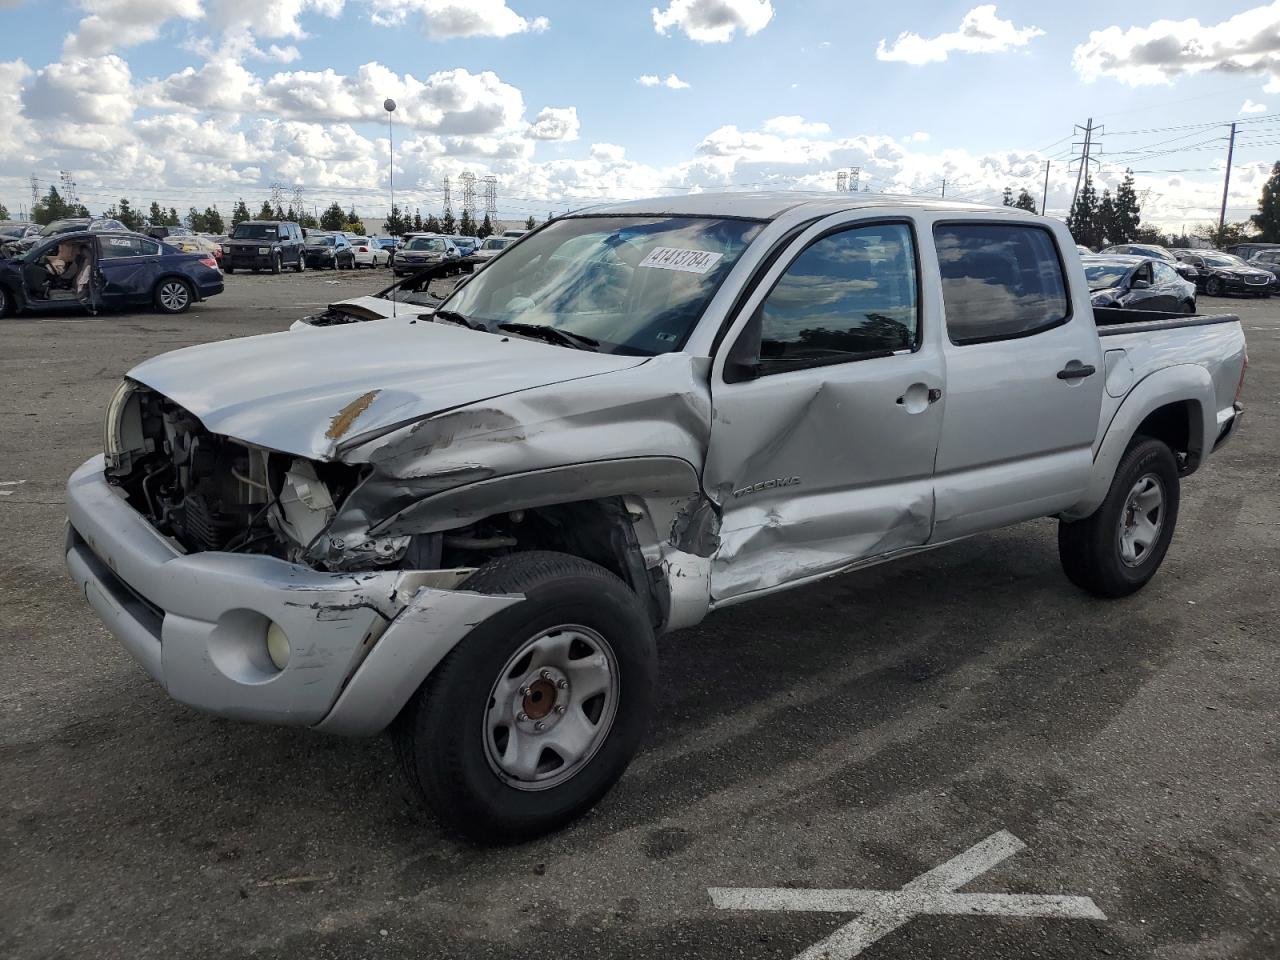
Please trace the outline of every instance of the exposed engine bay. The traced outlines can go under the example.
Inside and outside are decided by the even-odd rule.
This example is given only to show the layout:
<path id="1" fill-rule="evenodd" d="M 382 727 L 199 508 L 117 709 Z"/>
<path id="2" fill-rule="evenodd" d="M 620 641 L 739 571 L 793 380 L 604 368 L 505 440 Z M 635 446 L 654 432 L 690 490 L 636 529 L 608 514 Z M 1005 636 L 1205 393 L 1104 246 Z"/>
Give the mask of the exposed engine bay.
<path id="1" fill-rule="evenodd" d="M 196 417 L 166 397 L 126 380 L 109 405 L 106 433 L 106 477 L 138 512 L 189 553 L 212 551 L 266 555 L 328 571 L 384 569 L 472 569 L 495 557 L 520 550 L 557 549 L 594 559 L 624 576 L 647 578 L 642 568 L 622 570 L 616 558 L 634 552 L 615 539 L 631 531 L 621 500 L 508 511 L 448 532 L 371 538 L 349 548 L 325 534 L 351 493 L 370 475 L 372 467 L 314 461 L 244 443 L 208 432 Z"/>

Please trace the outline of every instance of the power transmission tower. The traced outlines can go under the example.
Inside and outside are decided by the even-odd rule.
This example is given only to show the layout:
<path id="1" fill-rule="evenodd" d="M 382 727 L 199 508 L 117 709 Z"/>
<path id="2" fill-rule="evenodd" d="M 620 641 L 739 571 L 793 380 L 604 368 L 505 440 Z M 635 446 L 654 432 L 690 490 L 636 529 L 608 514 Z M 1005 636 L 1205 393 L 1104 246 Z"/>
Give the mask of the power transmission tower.
<path id="1" fill-rule="evenodd" d="M 451 184 L 450 178 L 447 174 L 443 179 L 443 214 L 445 218 L 452 219 L 453 217 L 452 203 Z"/>
<path id="2" fill-rule="evenodd" d="M 475 175 L 469 171 L 465 171 L 459 177 L 463 186 L 463 197 L 462 201 L 463 215 L 474 221 L 476 216 Z"/>
<path id="3" fill-rule="evenodd" d="M 299 184 L 294 187 L 291 204 L 296 216 L 302 216 L 305 210 L 304 203 L 304 194 L 302 186 Z"/>
<path id="4" fill-rule="evenodd" d="M 1237 124 L 1233 121 L 1230 126 L 1230 134 L 1224 181 L 1223 195 L 1218 226 L 1219 234 L 1223 230 L 1227 205 L 1234 145 L 1236 134 Z"/>
<path id="5" fill-rule="evenodd" d="M 484 207 L 485 215 L 490 217 L 491 221 L 496 219 L 497 211 L 497 180 L 496 176 L 490 175 L 483 178 L 482 182 L 484 186 Z"/>
<path id="6" fill-rule="evenodd" d="M 1090 176 L 1090 163 L 1096 164 L 1100 163 L 1093 154 L 1102 150 L 1097 144 L 1098 138 L 1106 131 L 1103 125 L 1094 126 L 1090 117 L 1085 126 L 1075 125 L 1074 129 L 1077 134 L 1083 134 L 1083 142 L 1073 143 L 1073 149 L 1080 146 L 1081 152 L 1080 157 L 1073 157 L 1069 164 L 1078 164 L 1077 171 L 1077 180 L 1069 210 L 1074 210 L 1082 181 L 1087 184 Z"/>
<path id="7" fill-rule="evenodd" d="M 63 187 L 63 191 L 64 199 L 71 205 L 78 205 L 80 201 L 78 195 L 77 186 L 71 172 L 63 170 L 58 172 L 60 173 L 60 181 Z"/>
<path id="8" fill-rule="evenodd" d="M 39 202 L 39 182 L 36 176 L 33 173 L 29 178 L 33 210 Z"/>
<path id="9" fill-rule="evenodd" d="M 836 192 L 847 192 L 848 175 L 847 171 L 841 170 L 836 173 Z"/>
<path id="10" fill-rule="evenodd" d="M 857 192 L 859 189 L 859 185 L 861 170 L 860 166 L 853 166 L 849 168 L 848 185 L 849 192 Z"/>
<path id="11" fill-rule="evenodd" d="M 283 208 L 283 189 L 282 185 L 278 180 L 271 183 L 271 205 L 274 210 L 278 210 Z"/>

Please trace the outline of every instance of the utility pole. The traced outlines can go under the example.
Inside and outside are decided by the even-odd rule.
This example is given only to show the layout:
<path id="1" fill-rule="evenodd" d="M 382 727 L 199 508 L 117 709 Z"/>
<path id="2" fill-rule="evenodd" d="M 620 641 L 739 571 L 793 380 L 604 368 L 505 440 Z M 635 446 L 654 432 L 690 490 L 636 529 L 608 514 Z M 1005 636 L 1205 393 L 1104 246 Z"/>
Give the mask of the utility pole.
<path id="1" fill-rule="evenodd" d="M 945 194 L 947 182 L 947 179 L 944 177 L 941 184 L 941 193 L 940 198 L 945 200 Z"/>
<path id="2" fill-rule="evenodd" d="M 1093 156 L 1096 145 L 1096 137 L 1102 134 L 1105 128 L 1101 125 L 1094 126 L 1090 117 L 1085 127 L 1076 126 L 1075 130 L 1084 134 L 1084 139 L 1081 145 L 1082 153 L 1078 161 L 1080 165 L 1077 172 L 1077 181 L 1073 195 L 1070 210 L 1075 208 L 1082 182 L 1087 183 L 1090 176 L 1089 164 L 1098 162 Z"/>
<path id="3" fill-rule="evenodd" d="M 1047 206 L 1047 192 L 1048 188 L 1050 167 L 1051 161 L 1045 160 L 1045 173 L 1043 190 L 1042 195 L 1041 215 L 1044 216 Z"/>
<path id="4" fill-rule="evenodd" d="M 1224 187 L 1218 227 L 1220 241 L 1225 219 L 1225 214 L 1227 207 L 1234 143 L 1236 133 L 1237 123 L 1231 122 L 1229 144 L 1224 181 Z"/>

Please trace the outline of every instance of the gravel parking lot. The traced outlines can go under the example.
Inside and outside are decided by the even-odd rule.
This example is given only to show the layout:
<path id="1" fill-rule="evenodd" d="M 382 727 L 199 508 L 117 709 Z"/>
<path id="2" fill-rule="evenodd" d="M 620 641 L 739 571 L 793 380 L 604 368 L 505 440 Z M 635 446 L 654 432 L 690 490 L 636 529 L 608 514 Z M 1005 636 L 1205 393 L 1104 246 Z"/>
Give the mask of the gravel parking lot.
<path id="1" fill-rule="evenodd" d="M 1184 486 L 1179 529 L 1161 574 L 1138 596 L 1107 604 L 1072 588 L 1059 569 L 1053 523 L 1041 521 L 729 610 L 662 641 L 660 711 L 648 747 L 593 814 L 557 836 L 522 846 L 484 850 L 451 840 L 409 798 L 386 740 L 356 741 L 208 718 L 170 701 L 104 630 L 64 573 L 62 485 L 74 467 L 101 448 L 101 413 L 120 375 L 144 357 L 193 343 L 284 330 L 294 318 L 391 281 L 388 271 L 229 276 L 226 293 L 180 317 L 140 314 L 0 321 L 0 957 L 18 958 L 451 957 L 792 958 L 854 918 L 850 911 L 724 909 L 708 888 L 895 890 L 994 835 L 1012 834 L 1026 847 L 982 871 L 958 892 L 1089 897 L 1103 918 L 951 914 L 944 906 L 884 906 L 890 932 L 860 955 L 878 958 L 1274 958 L 1280 955 L 1280 476 L 1280 300 L 1201 300 L 1201 312 L 1239 312 L 1251 345 L 1245 423 L 1232 443 Z"/>

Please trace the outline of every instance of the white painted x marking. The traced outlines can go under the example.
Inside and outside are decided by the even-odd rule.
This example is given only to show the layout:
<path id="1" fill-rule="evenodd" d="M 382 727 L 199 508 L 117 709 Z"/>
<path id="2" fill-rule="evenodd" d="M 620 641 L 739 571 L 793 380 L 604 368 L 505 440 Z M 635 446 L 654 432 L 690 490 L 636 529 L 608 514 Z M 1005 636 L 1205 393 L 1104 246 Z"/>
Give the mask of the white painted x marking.
<path id="1" fill-rule="evenodd" d="M 959 893 L 954 891 L 1026 847 L 1020 840 L 1007 831 L 1000 831 L 936 868 L 907 883 L 901 890 L 833 890 L 774 888 L 707 888 L 715 906 L 720 909 L 857 913 L 861 915 L 802 953 L 795 960 L 848 960 L 918 915 L 933 915 L 1043 917 L 1062 919 L 1107 919 L 1091 898 L 1074 896 Z"/>

